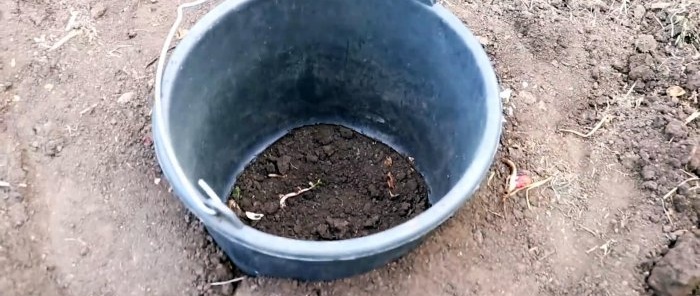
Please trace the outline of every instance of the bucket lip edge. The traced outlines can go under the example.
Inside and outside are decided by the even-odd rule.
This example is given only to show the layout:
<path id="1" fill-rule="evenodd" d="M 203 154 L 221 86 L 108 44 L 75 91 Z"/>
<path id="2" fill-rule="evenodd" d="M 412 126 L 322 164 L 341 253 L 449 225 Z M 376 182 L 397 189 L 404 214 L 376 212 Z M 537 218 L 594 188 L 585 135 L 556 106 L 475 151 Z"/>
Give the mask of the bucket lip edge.
<path id="1" fill-rule="evenodd" d="M 287 238 L 269 234 L 248 226 L 241 228 L 226 220 L 198 211 L 193 199 L 206 197 L 186 176 L 172 150 L 171 139 L 165 139 L 166 127 L 162 100 L 170 96 L 171 92 L 164 86 L 170 84 L 178 76 L 173 69 L 178 68 L 178 64 L 195 46 L 198 40 L 195 36 L 200 36 L 221 17 L 254 0 L 227 0 L 208 13 L 193 27 L 172 54 L 164 70 L 162 98 L 156 98 L 152 117 L 154 144 L 158 161 L 166 178 L 177 182 L 170 182 L 175 192 L 184 205 L 210 228 L 226 238 L 247 248 L 272 256 L 289 259 L 310 261 L 349 260 L 385 252 L 422 238 L 447 220 L 471 198 L 482 182 L 495 158 L 502 131 L 502 103 L 499 96 L 499 87 L 494 70 L 487 55 L 472 33 L 455 15 L 439 4 L 424 8 L 445 21 L 471 52 L 479 70 L 483 75 L 484 95 L 486 102 L 487 117 L 483 135 L 475 153 L 490 156 L 475 158 L 454 186 L 435 204 L 422 213 L 392 228 L 366 236 L 344 240 L 330 241 L 310 241 Z"/>

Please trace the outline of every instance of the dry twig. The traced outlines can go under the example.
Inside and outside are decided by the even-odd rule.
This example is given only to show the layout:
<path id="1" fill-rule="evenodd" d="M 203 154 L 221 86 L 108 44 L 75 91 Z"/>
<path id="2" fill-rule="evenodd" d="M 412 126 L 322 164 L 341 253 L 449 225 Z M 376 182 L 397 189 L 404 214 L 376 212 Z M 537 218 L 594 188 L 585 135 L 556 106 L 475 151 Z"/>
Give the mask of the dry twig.
<path id="1" fill-rule="evenodd" d="M 513 190 L 515 190 L 517 178 L 517 168 L 515 164 L 511 161 L 507 159 L 504 159 L 503 162 L 504 162 L 510 167 L 511 171 L 510 175 L 509 176 L 506 191 L 506 196 L 510 194 Z"/>
<path id="2" fill-rule="evenodd" d="M 507 195 L 508 197 L 513 196 L 517 194 L 518 192 L 522 191 L 526 191 L 526 195 L 529 190 L 530 190 L 541 186 L 545 184 L 550 181 L 553 177 L 550 177 L 543 180 L 536 182 L 533 183 L 527 186 L 514 190 Z"/>
<path id="3" fill-rule="evenodd" d="M 672 189 L 662 197 L 662 200 L 666 200 L 678 190 L 680 186 L 681 186 L 689 182 L 696 181 L 700 180 L 700 178 L 696 177 L 692 177 L 690 178 L 685 180 L 680 183 L 675 187 Z"/>
<path id="4" fill-rule="evenodd" d="M 73 30 L 69 32 L 69 33 L 59 40 L 52 46 L 47 50 L 49 51 L 54 51 L 73 38 L 83 33 L 79 30 Z"/>
<path id="5" fill-rule="evenodd" d="M 531 184 L 525 187 L 519 189 L 512 192 L 510 196 L 514 195 L 515 194 L 520 191 L 525 190 L 525 195 L 528 208 L 529 209 L 531 209 L 531 204 L 529 198 L 529 191 L 532 189 L 536 188 L 545 184 L 550 181 L 553 178 L 551 177 L 548 178 Z"/>
<path id="6" fill-rule="evenodd" d="M 278 196 L 280 197 L 280 205 L 283 209 L 286 205 L 286 201 L 288 198 L 298 196 L 315 188 L 321 184 L 321 180 L 317 180 L 317 182 L 310 182 L 308 183 L 310 187 L 306 188 L 300 189 L 298 191 Z"/>
<path id="7" fill-rule="evenodd" d="M 601 236 L 595 231 L 591 230 L 591 229 L 586 227 L 582 225 L 577 223 L 576 225 L 580 228 L 588 232 L 594 236 L 594 237 L 598 238 Z"/>
<path id="8" fill-rule="evenodd" d="M 662 208 L 667 219 L 669 223 L 673 228 L 674 224 L 674 223 L 671 217 L 670 211 L 667 209 L 666 204 L 664 200 L 665 199 L 661 199 Z"/>
<path id="9" fill-rule="evenodd" d="M 392 173 L 390 172 L 388 172 L 387 175 L 387 184 L 390 190 L 391 190 L 395 189 L 395 185 L 396 181 Z"/>
<path id="10" fill-rule="evenodd" d="M 601 128 L 603 124 L 607 121 L 609 116 L 606 113 L 601 120 L 594 126 L 592 130 L 585 134 L 582 133 L 574 130 L 565 129 L 561 129 L 558 131 L 563 132 L 565 132 L 572 133 L 579 136 L 584 138 L 588 138 L 594 134 L 597 130 Z"/>
<path id="11" fill-rule="evenodd" d="M 506 192 L 503 194 L 501 202 L 502 202 L 503 209 L 504 215 L 506 212 L 506 201 L 509 196 L 510 192 L 511 192 L 515 189 L 516 185 L 517 175 L 517 168 L 515 164 L 511 161 L 507 159 L 503 159 L 503 162 L 507 164 L 510 168 L 511 172 L 509 175 L 508 179 L 508 183 L 506 185 Z"/>
<path id="12" fill-rule="evenodd" d="M 700 117 L 700 111 L 694 111 L 685 121 L 685 125 L 689 124 L 691 122 L 699 117 Z"/>
<path id="13" fill-rule="evenodd" d="M 238 282 L 243 280 L 247 277 L 244 276 L 242 277 L 240 277 L 225 281 L 210 283 L 209 286 L 220 286 L 224 285 Z"/>
<path id="14" fill-rule="evenodd" d="M 495 172 L 492 171 L 489 176 L 487 182 L 487 186 L 491 186 L 491 182 L 492 180 L 495 176 Z"/>
<path id="15" fill-rule="evenodd" d="M 670 225 L 673 227 L 674 223 L 672 219 L 671 214 L 666 205 L 666 200 L 670 197 L 676 192 L 678 191 L 679 187 L 689 182 L 696 181 L 700 180 L 700 178 L 696 177 L 692 177 L 690 178 L 685 180 L 681 182 L 676 186 L 668 192 L 660 199 L 663 211 Z"/>
<path id="16" fill-rule="evenodd" d="M 80 116 L 82 116 L 87 113 L 93 110 L 98 104 L 96 103 L 84 109 L 80 112 Z"/>
<path id="17" fill-rule="evenodd" d="M 159 60 L 160 56 L 157 56 L 154 58 L 146 64 L 144 68 L 147 68 L 151 66 L 157 62 Z M 167 51 L 168 53 L 177 47 L 174 45 L 167 49 Z"/>
<path id="18" fill-rule="evenodd" d="M 394 198 L 399 196 L 399 194 L 394 194 L 393 191 L 395 188 L 396 181 L 392 173 L 388 171 L 387 176 L 387 184 L 389 188 L 389 193 L 391 198 Z M 387 158 L 390 159 L 392 158 Z"/>
<path id="19" fill-rule="evenodd" d="M 518 171 L 516 165 L 511 160 L 505 159 L 502 161 L 507 164 L 511 168 L 511 172 L 509 176 L 506 192 L 502 197 L 502 201 L 504 208 L 505 213 L 505 202 L 507 198 L 516 195 L 518 192 L 525 191 L 525 195 L 527 204 L 529 210 L 532 207 L 529 198 L 529 190 L 539 187 L 545 184 L 550 181 L 554 177 L 550 177 L 546 179 L 536 182 L 530 184 L 521 188 L 517 188 Z"/>

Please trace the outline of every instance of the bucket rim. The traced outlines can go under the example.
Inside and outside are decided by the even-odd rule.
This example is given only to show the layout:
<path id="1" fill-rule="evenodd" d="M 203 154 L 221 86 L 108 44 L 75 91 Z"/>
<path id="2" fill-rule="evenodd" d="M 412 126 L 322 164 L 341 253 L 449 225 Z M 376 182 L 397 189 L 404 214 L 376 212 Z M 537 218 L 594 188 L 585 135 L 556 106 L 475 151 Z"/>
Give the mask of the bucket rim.
<path id="1" fill-rule="evenodd" d="M 462 41 L 465 47 L 470 50 L 482 76 L 486 103 L 486 117 L 483 136 L 474 154 L 484 156 L 475 158 L 454 186 L 436 203 L 420 214 L 392 228 L 366 236 L 349 239 L 332 241 L 312 241 L 287 238 L 266 233 L 244 224 L 240 221 L 233 221 L 206 213 L 196 203 L 208 197 L 198 188 L 196 180 L 190 180 L 183 171 L 173 150 L 167 126 L 167 120 L 164 113 L 168 106 L 171 92 L 169 87 L 176 78 L 180 64 L 193 49 L 206 31 L 226 15 L 240 9 L 257 0 L 228 0 L 214 8 L 196 23 L 172 54 L 164 70 L 161 97 L 155 99 L 152 120 L 154 144 L 157 158 L 165 176 L 172 186 L 175 193 L 188 209 L 204 223 L 207 228 L 238 244 L 261 253 L 281 258 L 311 261 L 349 260 L 381 253 L 397 248 L 422 238 L 446 221 L 472 197 L 486 176 L 496 154 L 502 130 L 502 106 L 496 76 L 489 59 L 481 45 L 465 25 L 453 14 L 440 4 L 427 5 L 417 0 L 392 0 L 411 2 L 422 7 L 443 20 L 446 24 Z"/>

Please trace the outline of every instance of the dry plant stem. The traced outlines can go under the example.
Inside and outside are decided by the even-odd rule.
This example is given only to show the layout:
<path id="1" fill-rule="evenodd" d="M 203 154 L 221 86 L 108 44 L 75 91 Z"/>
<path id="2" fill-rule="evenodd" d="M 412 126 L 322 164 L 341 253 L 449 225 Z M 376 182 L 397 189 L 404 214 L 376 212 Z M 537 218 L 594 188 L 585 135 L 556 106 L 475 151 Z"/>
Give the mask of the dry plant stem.
<path id="1" fill-rule="evenodd" d="M 594 231 L 580 224 L 577 224 L 577 226 L 586 231 L 594 236 L 594 237 L 599 238 L 599 235 Z"/>
<path id="2" fill-rule="evenodd" d="M 629 90 L 626 93 L 624 97 L 625 98 L 629 97 L 629 96 L 633 91 L 637 83 L 636 80 L 631 86 Z"/>
<path id="3" fill-rule="evenodd" d="M 549 177 L 549 178 L 533 183 L 529 185 L 515 190 L 509 193 L 507 196 L 513 196 L 519 192 L 524 190 L 527 192 L 526 193 L 530 190 L 541 186 L 545 184 L 550 181 L 553 177 Z"/>
<path id="4" fill-rule="evenodd" d="M 49 48 L 48 51 L 53 51 L 57 49 L 67 42 L 71 39 L 81 34 L 81 30 L 72 30 L 66 35 Z"/>
<path id="5" fill-rule="evenodd" d="M 319 179 L 316 183 L 310 182 L 309 183 L 310 187 L 306 188 L 300 189 L 296 192 L 288 193 L 289 194 L 280 195 L 280 205 L 282 208 L 286 207 L 286 201 L 288 198 L 298 196 L 313 189 L 317 187 L 321 182 Z"/>
<path id="6" fill-rule="evenodd" d="M 670 225 L 673 227 L 674 225 L 674 223 L 671 217 L 671 215 L 666 206 L 664 199 L 661 199 L 662 208 Z"/>
<path id="7" fill-rule="evenodd" d="M 692 178 L 697 177 L 696 175 L 685 170 L 680 170 L 689 177 Z M 696 151 L 697 147 L 693 147 L 692 151 L 688 154 L 690 155 L 694 155 Z"/>
<path id="8" fill-rule="evenodd" d="M 218 282 L 210 283 L 209 286 L 220 286 L 224 285 L 238 282 L 243 280 L 247 277 L 239 277 L 230 280 Z"/>
<path id="9" fill-rule="evenodd" d="M 147 68 L 154 64 L 158 61 L 160 57 L 158 56 L 154 58 L 150 61 L 150 62 L 146 64 L 144 68 Z M 169 52 L 176 48 L 176 45 L 173 45 L 167 49 L 167 52 Z"/>
<path id="10" fill-rule="evenodd" d="M 678 190 L 680 186 L 681 186 L 689 182 L 700 180 L 700 178 L 696 177 L 692 177 L 692 178 L 687 179 L 678 184 L 678 185 L 671 190 L 662 197 L 662 200 L 666 200 Z"/>
<path id="11" fill-rule="evenodd" d="M 71 12 L 71 16 L 68 21 L 65 28 L 65 31 L 69 31 L 74 27 L 75 23 L 76 20 L 79 13 L 77 12 Z"/>
<path id="12" fill-rule="evenodd" d="M 506 191 L 503 196 L 501 201 L 503 206 L 503 212 L 505 215 L 506 211 L 506 200 L 508 197 L 511 191 L 513 191 L 516 185 L 517 172 L 517 168 L 515 164 L 510 160 L 506 159 L 503 159 L 503 162 L 507 164 L 510 168 L 511 172 L 508 179 L 508 183 L 506 185 Z"/>
<path id="13" fill-rule="evenodd" d="M 513 191 L 510 196 L 514 195 L 515 194 L 520 191 L 525 190 L 526 201 L 527 203 L 528 209 L 531 209 L 531 204 L 529 198 L 529 191 L 532 189 L 536 188 L 545 184 L 550 181 L 553 177 L 552 177 L 547 178 L 547 179 L 533 183 L 529 185 L 518 190 Z"/>
<path id="14" fill-rule="evenodd" d="M 508 181 L 507 185 L 506 194 L 508 194 L 514 190 L 516 185 L 517 177 L 517 168 L 515 164 L 511 161 L 507 159 L 504 159 L 503 162 L 504 162 L 510 167 L 511 171 Z"/>
<path id="15" fill-rule="evenodd" d="M 89 112 L 93 110 L 98 104 L 96 103 L 84 109 L 80 112 L 80 115 L 83 116 L 84 114 Z"/>
<path id="16" fill-rule="evenodd" d="M 489 210 L 490 213 L 501 218 L 504 218 L 504 216 L 495 212 Z"/>
<path id="17" fill-rule="evenodd" d="M 686 126 L 688 124 L 699 117 L 700 117 L 700 111 L 694 111 L 685 121 Z"/>
<path id="18" fill-rule="evenodd" d="M 670 225 L 673 226 L 674 224 L 669 211 L 666 206 L 666 200 L 676 192 L 679 188 L 681 186 L 689 182 L 696 181 L 700 180 L 700 178 L 696 177 L 692 177 L 690 178 L 685 180 L 680 183 L 663 196 L 661 199 L 662 208 L 668 220 Z"/>
<path id="19" fill-rule="evenodd" d="M 529 197 L 529 190 L 526 190 L 525 193 L 526 203 L 529 211 L 530 209 L 531 211 L 532 207 Z"/>
<path id="20" fill-rule="evenodd" d="M 390 190 L 396 189 L 395 188 L 395 179 L 392 173 L 390 172 L 388 172 L 387 175 L 388 181 L 387 179 L 387 184 Z"/>
<path id="21" fill-rule="evenodd" d="M 579 136 L 584 138 L 588 138 L 592 136 L 597 130 L 601 128 L 603 124 L 607 121 L 609 116 L 606 113 L 601 120 L 595 125 L 591 131 L 585 134 L 582 133 L 577 131 L 566 129 L 562 129 L 558 130 L 561 132 L 565 132 L 572 133 Z"/>

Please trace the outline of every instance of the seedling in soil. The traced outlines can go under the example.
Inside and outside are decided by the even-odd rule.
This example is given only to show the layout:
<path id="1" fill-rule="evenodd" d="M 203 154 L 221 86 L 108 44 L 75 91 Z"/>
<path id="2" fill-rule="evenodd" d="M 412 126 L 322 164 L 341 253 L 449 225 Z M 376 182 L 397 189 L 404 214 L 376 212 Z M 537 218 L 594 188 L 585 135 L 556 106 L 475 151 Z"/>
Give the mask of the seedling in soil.
<path id="1" fill-rule="evenodd" d="M 245 217 L 252 221 L 257 221 L 263 218 L 265 216 L 262 214 L 256 213 L 242 210 L 237 202 L 241 199 L 241 192 L 240 187 L 236 186 L 231 194 L 227 205 L 237 216 L 241 217 Z"/>
<path id="2" fill-rule="evenodd" d="M 314 189 L 322 184 L 320 179 L 316 181 L 318 182 L 310 182 L 308 183 L 310 187 L 306 188 L 299 188 L 298 191 L 282 195 L 280 195 L 280 205 L 282 208 L 286 207 L 286 201 L 288 198 L 298 196 L 304 193 Z"/>
<path id="3" fill-rule="evenodd" d="M 239 186 L 235 186 L 234 189 L 233 193 L 231 194 L 231 198 L 236 200 L 240 200 L 241 195 L 241 191 Z"/>
<path id="4" fill-rule="evenodd" d="M 228 207 L 236 213 L 236 215 L 240 217 L 244 216 L 244 212 L 240 207 L 236 201 L 240 200 L 241 194 L 240 187 L 236 186 L 233 191 L 227 203 Z"/>

